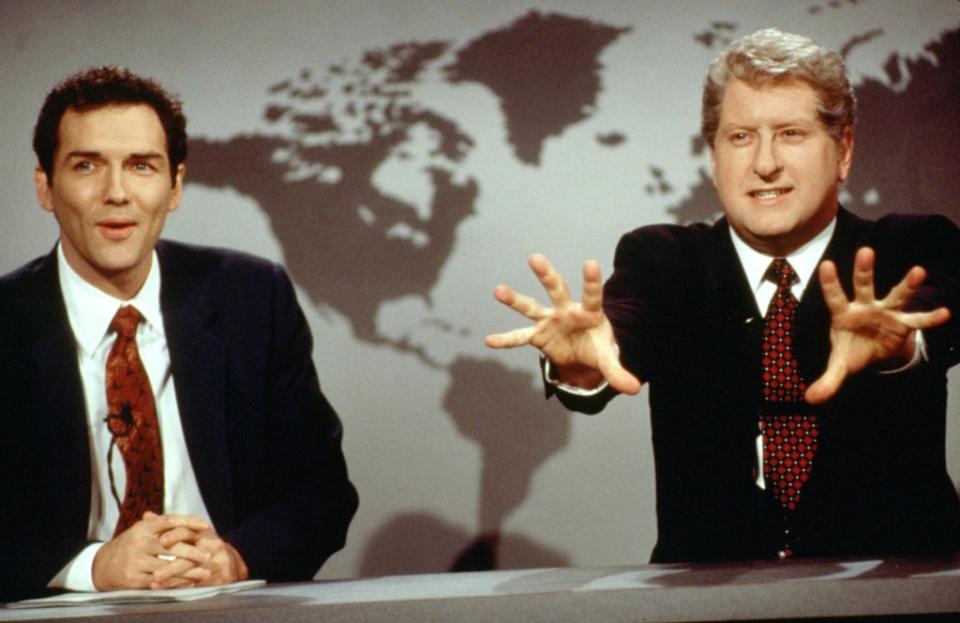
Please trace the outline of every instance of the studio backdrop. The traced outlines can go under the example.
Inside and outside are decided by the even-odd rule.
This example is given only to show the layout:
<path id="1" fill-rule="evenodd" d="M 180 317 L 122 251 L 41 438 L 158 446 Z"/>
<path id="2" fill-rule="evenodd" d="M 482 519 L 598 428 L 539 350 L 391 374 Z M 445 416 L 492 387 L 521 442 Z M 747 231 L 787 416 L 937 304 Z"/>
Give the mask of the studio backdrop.
<path id="1" fill-rule="evenodd" d="M 532 251 L 548 255 L 579 291 L 581 262 L 597 258 L 608 275 L 619 235 L 645 223 L 712 221 L 721 213 L 711 182 L 708 149 L 698 136 L 701 88 L 706 65 L 733 39 L 768 25 L 804 34 L 844 53 L 860 105 L 853 171 L 842 193 L 845 207 L 870 218 L 889 212 L 944 213 L 960 223 L 960 4 L 954 0 L 653 1 L 529 2 L 519 0 L 429 1 L 42 1 L 0 0 L 0 188 L 0 273 L 50 250 L 58 234 L 54 218 L 39 208 L 33 190 L 32 128 L 43 97 L 54 83 L 87 65 L 118 64 L 155 79 L 184 99 L 191 137 L 182 207 L 167 220 L 166 238 L 246 250 L 286 265 L 315 334 L 315 358 L 324 390 L 343 418 L 347 460 L 362 501 L 345 549 L 330 560 L 320 577 L 565 565 L 608 565 L 646 562 L 656 536 L 651 446 L 646 391 L 636 398 L 620 397 L 599 416 L 575 415 L 542 395 L 535 351 L 502 352 L 484 349 L 483 335 L 520 326 L 522 320 L 492 300 L 499 282 L 541 295 L 525 261 Z M 950 376 L 948 453 L 955 482 L 960 471 L 960 373 Z"/>

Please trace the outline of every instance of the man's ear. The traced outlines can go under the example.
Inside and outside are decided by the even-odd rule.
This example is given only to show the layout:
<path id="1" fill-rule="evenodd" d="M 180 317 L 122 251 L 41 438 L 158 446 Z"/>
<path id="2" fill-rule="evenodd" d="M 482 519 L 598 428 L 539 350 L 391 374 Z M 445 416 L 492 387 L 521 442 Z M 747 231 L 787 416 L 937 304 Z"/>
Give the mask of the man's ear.
<path id="1" fill-rule="evenodd" d="M 711 171 L 711 180 L 715 188 L 716 186 L 716 167 L 717 167 L 714 149 L 713 146 L 709 148 Z"/>
<path id="2" fill-rule="evenodd" d="M 41 207 L 48 212 L 54 212 L 52 196 L 52 191 L 49 178 L 41 166 L 37 165 L 35 168 L 34 175 L 35 188 L 38 201 Z"/>
<path id="3" fill-rule="evenodd" d="M 172 212 L 178 208 L 182 197 L 185 174 L 186 168 L 184 162 L 178 165 L 174 180 L 174 186 L 171 201 L 168 207 L 168 212 Z"/>
<path id="4" fill-rule="evenodd" d="M 841 139 L 838 146 L 838 181 L 843 182 L 847 179 L 852 163 L 854 144 L 854 136 L 852 128 L 849 127 L 844 129 Z"/>

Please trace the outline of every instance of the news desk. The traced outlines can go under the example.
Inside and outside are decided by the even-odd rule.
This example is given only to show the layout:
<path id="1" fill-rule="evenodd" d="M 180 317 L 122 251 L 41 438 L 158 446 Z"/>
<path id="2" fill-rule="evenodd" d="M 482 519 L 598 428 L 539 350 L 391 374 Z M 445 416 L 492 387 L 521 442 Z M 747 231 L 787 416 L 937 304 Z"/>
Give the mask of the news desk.
<path id="1" fill-rule="evenodd" d="M 687 565 L 653 565 L 595 568 L 564 568 L 399 576 L 353 580 L 272 585 L 192 602 L 175 603 L 79 606 L 25 610 L 0 609 L 0 620 L 97 621 L 161 621 L 266 623 L 281 622 L 418 622 L 422 621 L 493 622 L 594 622 L 774 620 L 861 620 L 932 621 L 953 620 L 951 614 L 960 612 L 960 555 L 938 559 L 773 561 L 731 564 Z"/>

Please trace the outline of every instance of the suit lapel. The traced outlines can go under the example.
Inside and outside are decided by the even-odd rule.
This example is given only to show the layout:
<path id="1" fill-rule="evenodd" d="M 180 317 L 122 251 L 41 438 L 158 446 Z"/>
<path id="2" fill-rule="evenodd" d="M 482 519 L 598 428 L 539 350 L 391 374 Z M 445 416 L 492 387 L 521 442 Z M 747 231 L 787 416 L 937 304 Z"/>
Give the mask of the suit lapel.
<path id="1" fill-rule="evenodd" d="M 21 304 L 31 306 L 30 318 L 20 337 L 22 362 L 22 394 L 31 401 L 32 420 L 30 426 L 45 442 L 36 446 L 45 458 L 37 463 L 43 471 L 36 482 L 51 483 L 58 497 L 59 510 L 42 520 L 59 524 L 61 533 L 72 537 L 85 538 L 90 510 L 91 472 L 88 438 L 83 391 L 78 368 L 76 347 L 59 284 L 56 251 L 42 259 L 35 276 L 35 294 Z"/>
<path id="2" fill-rule="evenodd" d="M 817 270 L 815 270 L 810 283 L 804 292 L 798 311 L 797 355 L 804 378 L 811 383 L 819 377 L 825 369 L 830 350 L 829 333 L 830 315 L 823 298 L 822 290 Z M 853 261 L 857 243 L 864 226 L 865 221 L 841 208 L 838 214 L 836 228 L 822 258 L 831 260 L 835 263 L 841 283 L 848 298 L 852 293 Z"/>
<path id="3" fill-rule="evenodd" d="M 232 493 L 230 485 L 225 416 L 225 353 L 223 340 L 216 332 L 218 311 L 209 291 L 213 281 L 210 275 L 202 273 L 183 256 L 184 251 L 172 244 L 160 241 L 157 246 L 161 272 L 161 305 L 181 421 L 191 462 L 206 506 L 215 524 L 229 523 Z"/>
<path id="4" fill-rule="evenodd" d="M 748 319 L 759 316 L 762 320 L 764 310 L 757 310 L 755 298 L 731 239 L 731 233 L 725 217 L 711 227 L 709 234 L 711 238 L 707 270 L 709 275 L 708 282 L 712 286 L 711 295 L 718 310 L 730 321 L 742 324 L 750 324 L 757 321 Z"/>
<path id="5" fill-rule="evenodd" d="M 831 347 L 829 333 L 831 318 L 824 300 L 817 269 L 804 292 L 798 311 L 796 339 L 798 359 L 803 377 L 809 385 L 818 379 L 825 370 Z M 831 491 L 830 475 L 837 473 L 838 460 L 850 446 L 840 441 L 847 411 L 837 409 L 839 395 L 827 402 L 814 408 L 820 423 L 819 447 L 809 482 L 804 486 L 803 499 L 798 507 L 797 522 L 801 526 L 819 505 L 818 500 L 823 491 Z M 851 293 L 853 260 L 857 245 L 865 226 L 866 222 L 841 208 L 838 213 L 836 229 L 821 259 L 835 262 L 841 284 L 848 297 Z"/>
<path id="6" fill-rule="evenodd" d="M 756 412 L 759 407 L 760 385 L 760 342 L 762 338 L 763 313 L 757 310 L 755 298 L 731 239 L 726 219 L 722 218 L 710 229 L 706 268 L 707 299 L 704 309 L 715 310 L 720 324 L 717 328 L 717 352 L 713 354 L 729 366 L 730 388 L 740 393 L 737 399 L 744 404 L 754 406 L 743 410 L 742 432 L 745 437 L 752 439 L 756 429 Z"/>

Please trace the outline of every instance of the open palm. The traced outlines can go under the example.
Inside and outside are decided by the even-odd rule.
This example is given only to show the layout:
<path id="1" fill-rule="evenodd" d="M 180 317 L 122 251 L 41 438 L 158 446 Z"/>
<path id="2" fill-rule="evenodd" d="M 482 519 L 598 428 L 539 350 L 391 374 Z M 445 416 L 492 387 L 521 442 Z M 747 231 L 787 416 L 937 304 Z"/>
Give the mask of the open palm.
<path id="1" fill-rule="evenodd" d="M 914 348 L 914 331 L 938 326 L 950 320 L 950 312 L 946 307 L 924 312 L 907 312 L 903 310 L 926 278 L 926 271 L 920 267 L 913 267 L 885 298 L 877 301 L 874 289 L 875 252 L 867 246 L 858 250 L 855 258 L 853 279 L 854 299 L 848 299 L 838 279 L 836 266 L 828 260 L 820 265 L 819 276 L 825 301 L 831 315 L 830 339 L 831 350 L 826 369 L 822 376 L 810 385 L 806 393 L 806 401 L 815 404 L 825 402 L 835 395 L 846 378 L 876 363 L 911 358 Z"/>
<path id="2" fill-rule="evenodd" d="M 602 287 L 600 269 L 597 262 L 589 261 L 584 264 L 583 275 L 584 280 L 582 301 L 578 303 L 571 296 L 565 281 L 543 255 L 532 255 L 528 263 L 547 292 L 553 307 L 548 307 L 503 285 L 496 287 L 494 294 L 496 299 L 536 323 L 531 326 L 488 336 L 485 340 L 486 345 L 493 348 L 513 348 L 530 344 L 539 349 L 557 369 L 563 382 L 584 387 L 595 387 L 605 379 L 613 388 L 623 393 L 636 394 L 640 389 L 640 381 L 621 366 L 612 328 L 602 309 Z"/>

